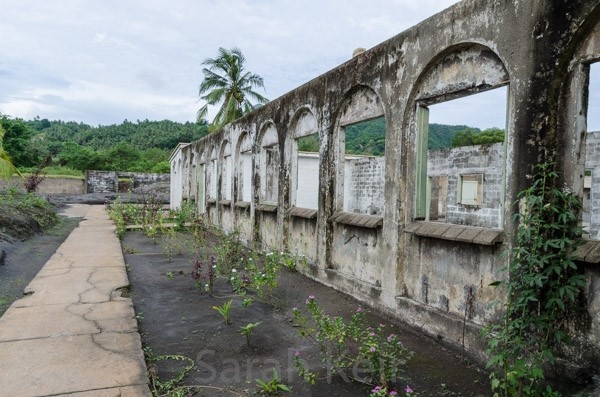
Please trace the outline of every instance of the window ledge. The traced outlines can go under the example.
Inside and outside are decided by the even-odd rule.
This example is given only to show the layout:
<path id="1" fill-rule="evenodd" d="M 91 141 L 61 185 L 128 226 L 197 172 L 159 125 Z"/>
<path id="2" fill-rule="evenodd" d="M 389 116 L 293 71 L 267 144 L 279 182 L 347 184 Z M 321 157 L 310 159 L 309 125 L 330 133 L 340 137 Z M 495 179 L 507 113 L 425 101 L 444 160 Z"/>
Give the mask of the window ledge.
<path id="1" fill-rule="evenodd" d="M 293 207 L 290 211 L 290 215 L 296 217 L 310 219 L 315 219 L 317 216 L 317 210 L 298 207 Z"/>
<path id="2" fill-rule="evenodd" d="M 588 263 L 593 263 L 595 264 L 600 263 L 600 241 L 585 239 L 583 239 L 583 243 L 577 247 L 573 254 L 573 256 L 576 260 Z"/>
<path id="3" fill-rule="evenodd" d="M 223 206 L 230 206 L 231 204 L 231 200 L 221 200 L 220 203 Z"/>
<path id="4" fill-rule="evenodd" d="M 404 232 L 413 234 L 417 236 L 434 238 L 484 245 L 494 245 L 503 241 L 503 230 L 480 227 L 459 225 L 437 222 L 418 221 L 407 225 Z"/>
<path id="5" fill-rule="evenodd" d="M 216 199 L 214 198 L 208 198 L 206 201 L 207 204 L 216 204 Z"/>
<path id="6" fill-rule="evenodd" d="M 236 201 L 234 205 L 235 207 L 245 209 L 250 207 L 251 203 L 246 201 Z"/>
<path id="7" fill-rule="evenodd" d="M 260 204 L 256 207 L 258 211 L 275 213 L 276 211 L 277 213 L 277 205 L 271 204 Z"/>
<path id="8" fill-rule="evenodd" d="M 339 211 L 334 213 L 330 220 L 337 223 L 373 229 L 382 227 L 383 223 L 383 217 L 378 215 L 372 215 Z"/>

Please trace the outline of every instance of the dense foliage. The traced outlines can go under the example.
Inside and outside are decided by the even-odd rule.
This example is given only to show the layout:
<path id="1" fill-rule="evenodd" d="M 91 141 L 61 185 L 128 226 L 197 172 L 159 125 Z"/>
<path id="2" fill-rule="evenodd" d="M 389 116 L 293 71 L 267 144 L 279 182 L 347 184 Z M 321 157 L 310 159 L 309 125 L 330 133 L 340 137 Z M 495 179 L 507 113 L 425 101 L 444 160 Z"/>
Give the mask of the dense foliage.
<path id="1" fill-rule="evenodd" d="M 515 217 L 518 222 L 515 244 L 510 252 L 506 281 L 491 284 L 504 286 L 507 299 L 505 303 L 505 316 L 502 322 L 487 327 L 489 365 L 494 371 L 491 375 L 491 384 L 495 397 L 524 396 L 555 396 L 560 395 L 545 384 L 545 370 L 555 362 L 557 353 L 570 341 L 569 332 L 573 330 L 574 320 L 586 310 L 582 300 L 582 294 L 586 286 L 586 277 L 573 258 L 573 250 L 579 245 L 582 232 L 580 213 L 582 209 L 581 198 L 567 189 L 559 187 L 559 180 L 554 164 L 541 164 L 536 167 L 537 174 L 533 176 L 531 186 L 519 194 L 519 212 Z"/>
<path id="2" fill-rule="evenodd" d="M 463 125 L 447 125 L 433 123 L 429 125 L 428 149 L 433 150 L 453 147 L 500 142 L 504 140 L 504 131 L 497 129 L 491 129 L 483 131 Z M 346 154 L 377 156 L 385 156 L 385 139 L 386 129 L 385 118 L 382 117 L 360 122 L 345 127 L 345 140 Z M 319 136 L 315 134 L 298 139 L 298 150 L 306 152 L 319 152 Z M 456 139 L 457 134 L 462 139 Z"/>
<path id="3" fill-rule="evenodd" d="M 208 127 L 206 121 L 199 123 L 179 123 L 167 120 L 159 121 L 143 121 L 131 122 L 126 120 L 121 124 L 95 127 L 82 123 L 49 120 L 37 118 L 28 121 L 0 116 L 0 126 L 5 130 L 4 147 L 16 166 L 24 170 L 35 167 L 44 161 L 53 166 L 60 166 L 81 171 L 89 169 L 106 170 L 154 172 L 169 172 L 169 155 L 179 142 L 189 142 L 199 139 L 208 133 Z"/>
<path id="4" fill-rule="evenodd" d="M 504 141 L 504 130 L 496 128 L 491 128 L 481 131 L 471 128 L 467 128 L 467 129 L 456 132 L 452 139 L 452 146 L 455 147 L 490 144 L 502 142 Z"/>
<path id="5" fill-rule="evenodd" d="M 3 142 L 5 133 L 3 128 L 0 124 L 0 178 L 9 179 L 13 174 L 18 172 L 13 163 L 8 153 L 3 146 Z"/>

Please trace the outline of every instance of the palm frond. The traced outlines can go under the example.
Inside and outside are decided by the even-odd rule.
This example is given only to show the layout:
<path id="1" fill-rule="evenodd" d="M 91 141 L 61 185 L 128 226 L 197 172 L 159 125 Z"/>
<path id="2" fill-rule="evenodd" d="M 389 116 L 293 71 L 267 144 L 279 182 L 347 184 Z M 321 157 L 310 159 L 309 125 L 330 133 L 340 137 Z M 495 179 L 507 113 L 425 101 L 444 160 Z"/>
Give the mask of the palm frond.
<path id="1" fill-rule="evenodd" d="M 201 64 L 207 67 L 202 69 L 204 79 L 199 87 L 199 97 L 207 103 L 198 112 L 197 118 L 200 119 L 206 116 L 208 105 L 215 105 L 222 102 L 213 121 L 212 126 L 218 128 L 240 117 L 253 109 L 253 104 L 247 99 L 250 98 L 262 104 L 269 100 L 252 89 L 257 88 L 264 88 L 264 80 L 258 75 L 244 70 L 246 59 L 239 48 L 233 47 L 230 51 L 220 46 L 217 58 L 207 58 Z"/>

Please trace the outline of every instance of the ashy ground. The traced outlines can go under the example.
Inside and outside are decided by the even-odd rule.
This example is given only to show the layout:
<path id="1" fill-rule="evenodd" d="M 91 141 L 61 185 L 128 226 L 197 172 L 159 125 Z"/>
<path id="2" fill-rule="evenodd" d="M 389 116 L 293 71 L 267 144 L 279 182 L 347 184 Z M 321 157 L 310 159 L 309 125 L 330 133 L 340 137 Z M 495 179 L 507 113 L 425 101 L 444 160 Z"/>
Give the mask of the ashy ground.
<path id="1" fill-rule="evenodd" d="M 226 280 L 217 281 L 213 295 L 203 294 L 196 288 L 190 275 L 193 265 L 194 256 L 190 254 L 176 255 L 169 259 L 158 239 L 153 240 L 138 232 L 128 232 L 122 243 L 131 286 L 131 293 L 140 326 L 143 344 L 154 355 L 181 355 L 192 359 L 195 365 L 182 384 L 203 386 L 196 395 L 209 396 L 231 396 L 248 395 L 256 391 L 255 379 L 271 379 L 273 367 L 277 369 L 283 383 L 291 387 L 293 392 L 284 395 L 308 397 L 312 396 L 367 397 L 372 386 L 351 381 L 340 373 L 321 371 L 316 385 L 311 386 L 298 377 L 293 366 L 293 356 L 297 350 L 313 369 L 323 365 L 318 349 L 312 342 L 300 337 L 292 321 L 292 308 L 303 307 L 308 296 L 313 295 L 328 314 L 349 318 L 359 305 L 354 299 L 322 285 L 298 273 L 284 270 L 280 278 L 277 293 L 279 300 L 277 307 L 257 301 L 246 307 L 242 304 L 245 298 L 235 295 Z M 405 346 L 416 353 L 407 365 L 403 377 L 396 382 L 399 389 L 403 389 L 408 385 L 422 396 L 485 396 L 489 394 L 487 374 L 466 362 L 434 341 L 417 334 L 391 319 L 369 312 L 369 320 L 375 324 L 383 323 L 392 332 L 399 333 Z M 185 363 L 180 361 L 171 360 L 149 363 L 163 380 L 176 376 Z M 221 305 L 229 299 L 233 301 L 231 311 L 233 325 L 224 325 L 221 317 L 212 307 Z M 252 322 L 261 322 L 251 336 L 250 347 L 239 331 L 240 327 Z M 203 258 L 211 255 L 220 241 L 213 236 L 207 239 L 200 253 Z"/>

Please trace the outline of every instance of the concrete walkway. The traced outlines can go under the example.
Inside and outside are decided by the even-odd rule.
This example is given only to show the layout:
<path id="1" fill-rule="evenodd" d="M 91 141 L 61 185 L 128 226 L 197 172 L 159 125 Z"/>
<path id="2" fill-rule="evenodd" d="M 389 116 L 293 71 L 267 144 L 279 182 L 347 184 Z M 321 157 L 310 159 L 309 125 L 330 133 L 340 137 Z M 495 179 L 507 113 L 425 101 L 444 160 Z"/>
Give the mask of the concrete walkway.
<path id="1" fill-rule="evenodd" d="M 102 206 L 89 206 L 81 205 L 70 208 L 72 215 L 85 217 L 26 288 L 27 296 L 15 301 L 0 320 L 0 395 L 8 397 L 46 396 L 117 397 L 149 396 L 146 369 L 132 303 L 130 298 L 122 296 L 122 288 L 128 284 L 120 243 L 115 234 L 115 229 Z"/>

